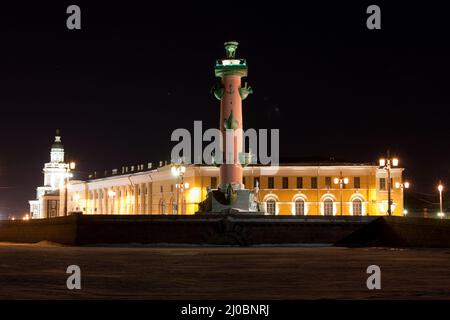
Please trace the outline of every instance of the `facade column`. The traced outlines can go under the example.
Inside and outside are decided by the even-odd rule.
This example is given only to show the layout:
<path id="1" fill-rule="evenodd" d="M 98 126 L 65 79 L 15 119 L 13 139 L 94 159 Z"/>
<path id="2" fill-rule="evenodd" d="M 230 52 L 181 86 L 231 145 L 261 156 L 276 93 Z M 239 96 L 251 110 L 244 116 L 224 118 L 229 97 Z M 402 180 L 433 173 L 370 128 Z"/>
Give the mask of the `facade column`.
<path id="1" fill-rule="evenodd" d="M 103 193 L 102 189 L 97 189 L 97 209 L 96 214 L 101 214 L 102 212 L 103 207 L 102 203 L 103 197 Z"/>
<path id="2" fill-rule="evenodd" d="M 108 199 L 109 201 L 108 196 L 109 198 L 108 194 L 108 190 L 107 188 L 103 188 L 103 212 L 101 213 L 106 214 L 108 214 Z"/>
<path id="3" fill-rule="evenodd" d="M 126 208 L 125 212 L 126 214 L 130 214 L 132 205 L 131 201 L 131 197 L 132 193 L 131 190 L 131 186 L 127 185 L 126 188 L 126 194 L 125 192 L 126 198 Z"/>
<path id="4" fill-rule="evenodd" d="M 118 186 L 120 187 L 116 187 L 116 212 L 114 213 L 119 214 L 121 213 L 122 201 L 121 196 L 122 198 L 122 187 Z"/>
<path id="5" fill-rule="evenodd" d="M 96 212 L 97 205 L 96 202 L 97 198 L 96 200 L 96 192 L 94 189 L 92 192 L 92 214 L 95 214 Z"/>
<path id="6" fill-rule="evenodd" d="M 127 205 L 126 200 L 127 192 L 127 188 L 126 186 L 122 186 L 121 189 L 121 208 L 119 213 L 121 214 L 125 214 L 126 212 L 126 207 Z"/>
<path id="7" fill-rule="evenodd" d="M 140 212 L 141 205 L 140 196 L 140 192 L 142 191 L 140 187 L 142 185 L 138 184 L 135 184 L 134 187 L 134 214 L 139 214 Z"/>
<path id="8" fill-rule="evenodd" d="M 99 205 L 98 201 L 99 199 L 99 194 L 98 190 L 95 190 L 94 193 L 94 214 L 97 214 L 99 210 Z"/>
<path id="9" fill-rule="evenodd" d="M 88 190 L 87 195 L 87 199 L 86 210 L 87 214 L 91 214 L 92 212 L 92 191 L 90 190 Z"/>
<path id="10" fill-rule="evenodd" d="M 140 205 L 139 212 L 140 214 L 144 214 L 146 213 L 145 208 L 146 201 L 145 200 L 145 193 L 146 185 L 143 183 L 139 185 L 140 195 L 139 193 Z"/>
<path id="11" fill-rule="evenodd" d="M 112 189 L 115 193 L 115 195 L 112 199 L 111 213 L 113 214 L 117 214 L 118 212 L 119 195 L 119 191 L 117 187 L 113 187 Z"/>
<path id="12" fill-rule="evenodd" d="M 153 214 L 153 183 L 151 182 L 149 182 L 147 186 L 147 200 L 148 212 L 149 214 Z"/>
<path id="13" fill-rule="evenodd" d="M 90 214 L 91 212 L 91 205 L 92 207 L 91 200 L 91 191 L 89 190 L 87 190 L 86 197 L 86 214 Z"/>

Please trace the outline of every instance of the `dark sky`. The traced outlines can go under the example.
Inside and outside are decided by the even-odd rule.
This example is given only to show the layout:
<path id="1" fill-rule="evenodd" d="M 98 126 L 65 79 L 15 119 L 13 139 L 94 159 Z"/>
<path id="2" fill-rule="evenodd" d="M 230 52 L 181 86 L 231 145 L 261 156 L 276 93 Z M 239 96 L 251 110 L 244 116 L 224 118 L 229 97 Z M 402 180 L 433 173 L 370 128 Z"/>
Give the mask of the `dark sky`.
<path id="1" fill-rule="evenodd" d="M 28 211 L 28 200 L 35 197 L 35 188 L 43 183 L 42 167 L 47 160 L 55 129 L 61 128 L 66 152 L 77 161 L 80 175 L 97 170 L 110 169 L 122 165 L 169 159 L 171 150 L 170 133 L 177 128 L 193 129 L 193 120 L 203 120 L 205 127 L 217 127 L 219 120 L 219 104 L 208 91 L 215 82 L 213 70 L 214 59 L 224 57 L 223 42 L 232 39 L 239 41 L 238 56 L 247 58 L 249 67 L 248 81 L 255 93 L 244 102 L 244 124 L 246 128 L 280 128 L 281 156 L 292 157 L 328 156 L 357 161 L 376 161 L 388 148 L 399 157 L 415 191 L 433 194 L 437 180 L 449 178 L 448 118 L 450 70 L 449 30 L 444 8 L 404 5 L 398 8 L 382 6 L 382 30 L 371 31 L 366 28 L 366 3 L 334 7 L 323 4 L 317 7 L 257 2 L 229 2 L 199 5 L 168 2 L 166 6 L 146 6 L 130 1 L 115 5 L 109 2 L 92 4 L 71 1 L 54 4 L 21 4 L 16 7 L 2 7 L 0 22 L 0 111 L 0 215 Z M 69 31 L 66 27 L 66 9 L 69 4 L 79 4 L 82 11 L 82 31 Z"/>

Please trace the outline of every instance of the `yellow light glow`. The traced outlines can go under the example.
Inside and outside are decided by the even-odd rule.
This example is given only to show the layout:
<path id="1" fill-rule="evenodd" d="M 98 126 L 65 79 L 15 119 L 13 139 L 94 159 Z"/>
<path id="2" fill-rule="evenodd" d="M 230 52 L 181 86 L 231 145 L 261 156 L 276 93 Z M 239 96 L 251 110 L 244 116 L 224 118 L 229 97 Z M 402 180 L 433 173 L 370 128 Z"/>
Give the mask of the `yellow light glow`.
<path id="1" fill-rule="evenodd" d="M 410 187 L 410 183 L 409 182 L 405 182 L 404 184 L 404 188 L 408 189 Z"/>
<path id="2" fill-rule="evenodd" d="M 395 188 L 399 189 L 400 187 L 400 182 L 396 182 L 395 184 Z"/>
<path id="3" fill-rule="evenodd" d="M 441 184 L 439 185 L 438 186 L 438 191 L 441 192 L 443 191 L 443 185 Z"/>
<path id="4" fill-rule="evenodd" d="M 185 182 L 184 185 L 184 189 L 189 189 L 190 185 L 188 182 Z"/>
<path id="5" fill-rule="evenodd" d="M 75 162 L 71 162 L 69 168 L 72 170 L 74 170 L 76 166 Z"/>
<path id="6" fill-rule="evenodd" d="M 176 167 L 174 166 L 171 167 L 171 172 L 173 176 L 178 176 L 179 174 L 179 173 Z"/>
<path id="7" fill-rule="evenodd" d="M 74 195 L 74 201 L 78 202 L 80 200 L 80 196 L 78 193 Z"/>
<path id="8" fill-rule="evenodd" d="M 397 158 L 393 158 L 392 161 L 392 165 L 395 167 L 397 167 L 399 163 L 399 160 Z"/>
<path id="9" fill-rule="evenodd" d="M 379 163 L 380 167 L 384 167 L 386 163 L 385 159 L 381 158 L 383 159 L 379 159 Z"/>
<path id="10" fill-rule="evenodd" d="M 109 198 L 110 197 L 114 197 L 116 194 L 116 192 L 112 190 L 109 190 L 108 193 Z"/>
<path id="11" fill-rule="evenodd" d="M 193 203 L 199 203 L 200 201 L 200 188 L 196 187 L 195 187 L 191 189 L 190 188 L 188 195 L 188 202 Z"/>
<path id="12" fill-rule="evenodd" d="M 349 179 L 348 178 L 344 178 L 344 184 L 348 184 L 349 183 Z"/>
<path id="13" fill-rule="evenodd" d="M 334 178 L 334 184 L 339 184 L 339 178 Z"/>

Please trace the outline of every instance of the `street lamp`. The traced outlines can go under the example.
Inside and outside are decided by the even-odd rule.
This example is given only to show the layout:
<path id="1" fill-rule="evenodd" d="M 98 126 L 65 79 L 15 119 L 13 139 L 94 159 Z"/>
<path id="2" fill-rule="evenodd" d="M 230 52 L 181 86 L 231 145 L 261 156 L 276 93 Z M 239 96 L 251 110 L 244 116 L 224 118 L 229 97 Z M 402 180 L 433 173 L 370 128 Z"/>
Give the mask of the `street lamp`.
<path id="1" fill-rule="evenodd" d="M 402 199 L 403 197 L 404 189 L 408 189 L 410 187 L 410 183 L 406 181 L 402 183 L 398 182 L 395 183 L 395 188 L 397 189 L 401 189 L 402 195 Z M 404 216 L 406 216 L 408 212 L 405 208 L 403 211 Z"/>
<path id="2" fill-rule="evenodd" d="M 182 162 L 181 163 L 177 163 L 173 164 L 172 165 L 171 169 L 172 175 L 178 179 L 179 183 L 176 184 L 177 193 L 176 198 L 176 214 L 179 214 L 180 191 L 181 189 L 183 195 L 184 190 L 186 186 L 189 187 L 189 184 L 185 185 L 183 178 L 186 171 L 186 168 Z"/>
<path id="3" fill-rule="evenodd" d="M 340 192 L 340 215 L 343 215 L 343 191 L 344 185 L 348 184 L 349 183 L 349 179 L 347 177 L 343 177 L 342 172 L 340 172 L 340 174 L 339 178 L 334 178 L 334 184 L 339 184 Z"/>
<path id="4" fill-rule="evenodd" d="M 383 158 L 379 159 L 379 166 L 381 169 L 385 169 L 387 171 L 387 175 L 388 199 L 388 216 L 392 215 L 392 210 L 391 189 L 391 168 L 393 167 L 397 167 L 399 163 L 399 162 L 398 158 L 390 158 L 389 151 L 387 153 L 387 158 L 385 159 Z M 409 184 L 408 182 L 408 186 L 409 188 Z"/>
<path id="5" fill-rule="evenodd" d="M 443 218 L 445 215 L 443 211 L 443 206 L 442 195 L 443 187 L 442 183 L 439 183 L 438 187 L 440 203 L 440 212 L 438 213 L 438 217 Z"/>

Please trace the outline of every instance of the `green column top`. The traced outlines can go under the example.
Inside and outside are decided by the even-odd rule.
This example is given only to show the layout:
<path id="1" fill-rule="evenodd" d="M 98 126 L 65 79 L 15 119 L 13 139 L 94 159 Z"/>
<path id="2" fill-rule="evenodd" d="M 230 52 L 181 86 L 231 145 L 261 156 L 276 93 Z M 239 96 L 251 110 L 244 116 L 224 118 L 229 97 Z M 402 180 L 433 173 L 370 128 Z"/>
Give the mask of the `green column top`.
<path id="1" fill-rule="evenodd" d="M 238 42 L 234 41 L 228 41 L 230 42 L 225 42 L 224 45 L 226 52 L 226 54 L 228 59 L 234 59 L 235 57 L 236 50 L 238 46 Z"/>
<path id="2" fill-rule="evenodd" d="M 226 75 L 238 75 L 243 77 L 247 76 L 247 65 L 245 59 L 240 59 L 236 58 L 236 51 L 238 46 L 238 42 L 234 41 L 226 41 L 224 45 L 226 53 L 226 59 L 220 59 L 216 60 L 215 71 L 215 75 L 218 77 L 222 77 Z"/>

